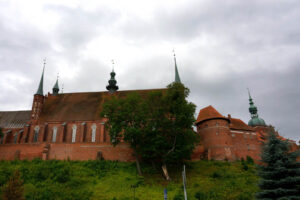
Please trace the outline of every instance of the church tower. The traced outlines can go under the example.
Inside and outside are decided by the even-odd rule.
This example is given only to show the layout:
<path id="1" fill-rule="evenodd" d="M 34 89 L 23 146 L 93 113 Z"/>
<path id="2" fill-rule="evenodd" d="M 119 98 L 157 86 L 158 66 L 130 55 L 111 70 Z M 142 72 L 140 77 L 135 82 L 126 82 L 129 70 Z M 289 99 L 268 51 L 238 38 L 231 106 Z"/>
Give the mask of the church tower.
<path id="1" fill-rule="evenodd" d="M 44 65 L 41 78 L 40 81 L 37 92 L 34 95 L 33 103 L 32 107 L 31 116 L 31 120 L 38 120 L 39 116 L 41 112 L 44 101 L 43 85 L 44 73 L 46 61 L 44 59 Z"/>

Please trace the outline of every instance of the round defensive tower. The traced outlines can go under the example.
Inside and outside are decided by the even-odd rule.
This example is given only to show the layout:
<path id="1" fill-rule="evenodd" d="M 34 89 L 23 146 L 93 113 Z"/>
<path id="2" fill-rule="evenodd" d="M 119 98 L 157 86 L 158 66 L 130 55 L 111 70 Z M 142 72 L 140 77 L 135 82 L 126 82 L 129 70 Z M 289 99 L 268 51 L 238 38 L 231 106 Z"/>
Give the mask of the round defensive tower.
<path id="1" fill-rule="evenodd" d="M 206 155 L 205 157 L 209 160 L 235 160 L 234 154 L 232 150 L 233 144 L 232 139 L 230 136 L 229 119 L 221 115 L 216 109 L 211 106 L 209 106 L 200 110 L 199 114 L 196 121 L 197 131 L 200 136 L 201 142 L 205 149 Z"/>

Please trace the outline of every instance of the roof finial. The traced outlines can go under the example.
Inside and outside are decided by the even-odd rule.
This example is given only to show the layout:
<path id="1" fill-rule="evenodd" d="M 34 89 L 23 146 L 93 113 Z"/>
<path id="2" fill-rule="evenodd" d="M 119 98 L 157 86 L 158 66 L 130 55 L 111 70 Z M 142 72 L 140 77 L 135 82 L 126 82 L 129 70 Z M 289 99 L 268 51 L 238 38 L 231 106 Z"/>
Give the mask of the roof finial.
<path id="1" fill-rule="evenodd" d="M 180 79 L 178 70 L 177 66 L 176 57 L 175 51 L 173 48 L 173 53 L 175 65 L 175 82 L 177 83 L 181 83 L 181 80 Z"/>
<path id="2" fill-rule="evenodd" d="M 247 88 L 249 97 L 249 99 L 252 99 L 249 88 Z"/>
<path id="3" fill-rule="evenodd" d="M 44 63 L 44 67 L 45 69 L 46 61 L 46 57 L 43 59 Z"/>
<path id="4" fill-rule="evenodd" d="M 111 60 L 112 64 L 112 72 L 114 72 L 114 64 L 115 64 L 113 59 Z"/>

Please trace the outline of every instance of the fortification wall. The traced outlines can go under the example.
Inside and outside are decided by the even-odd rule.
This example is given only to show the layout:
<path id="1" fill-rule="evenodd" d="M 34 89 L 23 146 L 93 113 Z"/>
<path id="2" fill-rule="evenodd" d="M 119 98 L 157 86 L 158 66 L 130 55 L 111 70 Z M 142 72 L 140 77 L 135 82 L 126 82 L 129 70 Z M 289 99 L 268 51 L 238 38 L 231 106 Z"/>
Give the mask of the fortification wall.
<path id="1" fill-rule="evenodd" d="M 109 143 L 96 144 L 86 143 L 78 143 L 72 144 L 60 143 L 62 144 L 56 143 L 52 143 L 49 148 L 48 159 L 54 159 L 63 160 L 67 159 L 74 160 L 92 160 L 99 159 L 99 153 L 100 151 L 104 160 L 116 160 L 126 162 L 135 160 L 133 156 L 133 152 L 128 144 L 120 144 L 114 147 Z"/>
<path id="2" fill-rule="evenodd" d="M 26 159 L 31 160 L 35 158 L 42 158 L 42 154 L 45 144 L 40 143 L 37 143 L 33 144 L 1 144 L 0 147 L 0 160 L 7 160 L 22 159 L 20 160 Z"/>
<path id="3" fill-rule="evenodd" d="M 50 144 L 44 143 L 32 143 L 30 144 L 4 144 L 0 145 L 0 160 L 4 160 L 25 159 L 31 160 L 35 158 L 40 158 L 45 160 L 49 159 L 68 160 L 66 159 L 75 160 L 92 160 L 99 159 L 99 152 L 101 152 L 101 155 L 104 160 L 115 160 L 127 162 L 130 161 L 134 161 L 133 153 L 128 144 L 120 144 L 114 147 L 108 143 L 99 144 L 85 143 L 77 143 L 73 144 L 61 143 L 54 143 Z"/>

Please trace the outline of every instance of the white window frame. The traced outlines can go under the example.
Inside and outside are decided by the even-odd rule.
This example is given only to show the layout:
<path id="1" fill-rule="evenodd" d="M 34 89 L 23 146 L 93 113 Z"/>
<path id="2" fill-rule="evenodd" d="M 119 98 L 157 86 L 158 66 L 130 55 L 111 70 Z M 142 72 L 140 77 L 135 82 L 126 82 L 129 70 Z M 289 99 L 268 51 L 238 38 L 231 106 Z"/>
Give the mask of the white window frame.
<path id="1" fill-rule="evenodd" d="M 76 135 L 77 127 L 75 123 L 72 127 L 72 143 L 75 143 L 76 141 Z"/>
<path id="2" fill-rule="evenodd" d="M 57 132 L 57 128 L 55 125 L 53 128 L 52 139 L 53 144 L 55 141 L 56 143 Z"/>
<path id="3" fill-rule="evenodd" d="M 91 142 L 95 142 L 96 140 L 96 128 L 97 128 L 96 124 L 94 124 L 91 126 L 92 130 Z"/>

